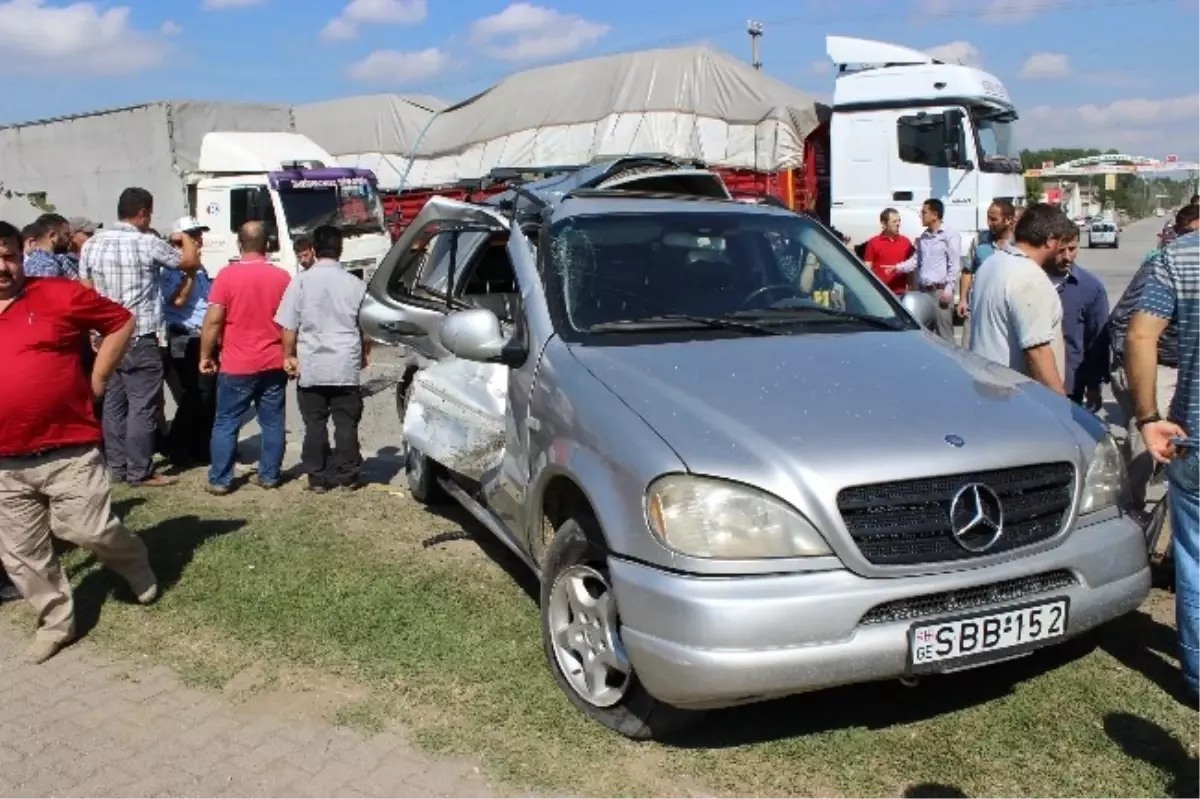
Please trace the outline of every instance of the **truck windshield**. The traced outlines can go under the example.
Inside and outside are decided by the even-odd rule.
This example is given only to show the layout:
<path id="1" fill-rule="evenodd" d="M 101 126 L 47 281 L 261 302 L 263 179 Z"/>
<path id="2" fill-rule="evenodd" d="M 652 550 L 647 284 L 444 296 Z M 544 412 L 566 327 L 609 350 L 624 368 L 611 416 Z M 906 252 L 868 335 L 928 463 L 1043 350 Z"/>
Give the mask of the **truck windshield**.
<path id="1" fill-rule="evenodd" d="M 366 182 L 299 188 L 281 188 L 279 193 L 291 236 L 311 234 L 314 229 L 322 225 L 329 224 L 338 228 L 346 235 L 384 232 L 383 217 L 378 192 L 374 186 Z"/>
<path id="2" fill-rule="evenodd" d="M 1015 136 L 1016 111 L 1004 110 L 988 107 L 977 107 L 972 109 L 972 117 L 976 126 L 982 171 L 1005 172 L 1020 171 L 1020 155 Z"/>
<path id="3" fill-rule="evenodd" d="M 762 327 L 783 334 L 840 324 L 869 328 L 907 329 L 912 325 L 893 298 L 818 222 L 798 215 L 724 210 L 707 212 L 623 213 L 573 216 L 553 226 L 549 245 L 550 261 L 568 326 L 576 333 L 605 334 L 647 328 L 662 329 L 694 322 L 712 328 L 714 322 Z"/>

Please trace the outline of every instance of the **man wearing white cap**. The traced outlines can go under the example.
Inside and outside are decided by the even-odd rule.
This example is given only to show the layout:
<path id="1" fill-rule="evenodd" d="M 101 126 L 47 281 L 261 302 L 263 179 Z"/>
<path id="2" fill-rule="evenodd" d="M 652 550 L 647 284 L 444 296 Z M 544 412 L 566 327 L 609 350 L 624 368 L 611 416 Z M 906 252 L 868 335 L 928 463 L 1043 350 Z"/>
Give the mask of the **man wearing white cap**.
<path id="1" fill-rule="evenodd" d="M 199 373 L 200 337 L 212 282 L 201 264 L 193 267 L 165 268 L 160 272 L 161 290 L 167 345 L 167 383 L 176 401 L 177 409 L 169 429 L 166 445 L 168 457 L 178 466 L 209 463 L 209 444 L 215 411 L 215 378 Z M 210 230 L 193 217 L 187 216 L 176 220 L 170 237 L 177 248 L 182 246 L 182 237 L 189 237 L 199 251 L 203 245 L 203 234 Z"/>

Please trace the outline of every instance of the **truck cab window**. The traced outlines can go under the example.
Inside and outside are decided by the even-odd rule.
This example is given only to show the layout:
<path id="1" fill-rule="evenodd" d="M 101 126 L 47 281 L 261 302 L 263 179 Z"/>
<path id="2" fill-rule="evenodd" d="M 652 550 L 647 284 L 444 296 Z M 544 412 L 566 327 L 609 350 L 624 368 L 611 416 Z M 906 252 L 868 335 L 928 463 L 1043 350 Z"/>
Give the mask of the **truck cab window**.
<path id="1" fill-rule="evenodd" d="M 897 119 L 897 137 L 899 157 L 904 162 L 942 168 L 952 168 L 956 166 L 950 163 L 947 157 L 944 135 L 945 115 L 941 113 L 921 113 L 913 115 L 902 116 Z M 960 141 L 959 152 L 964 154 L 967 150 L 965 141 Z"/>
<path id="2" fill-rule="evenodd" d="M 972 108 L 971 115 L 976 127 L 980 156 L 980 168 L 984 171 L 992 172 L 1021 173 L 1020 154 L 1015 135 L 1016 112 L 1012 111 L 1002 111 L 990 108 L 977 108 Z"/>
<path id="3" fill-rule="evenodd" d="M 236 234 L 247 221 L 260 221 L 264 223 L 271 243 L 269 247 L 273 251 L 279 249 L 278 236 L 278 226 L 274 207 L 270 194 L 262 187 L 254 186 L 250 187 L 235 187 L 230 190 L 230 231 Z"/>

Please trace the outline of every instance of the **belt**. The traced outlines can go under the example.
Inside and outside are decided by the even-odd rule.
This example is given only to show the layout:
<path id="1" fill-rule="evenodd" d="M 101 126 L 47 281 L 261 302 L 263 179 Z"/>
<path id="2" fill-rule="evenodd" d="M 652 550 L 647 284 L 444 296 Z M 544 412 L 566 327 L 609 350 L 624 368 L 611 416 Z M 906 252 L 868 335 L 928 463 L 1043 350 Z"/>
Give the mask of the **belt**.
<path id="1" fill-rule="evenodd" d="M 920 285 L 920 290 L 925 291 L 933 291 L 942 290 L 948 286 L 948 283 L 942 282 L 944 283 L 933 283 Z"/>

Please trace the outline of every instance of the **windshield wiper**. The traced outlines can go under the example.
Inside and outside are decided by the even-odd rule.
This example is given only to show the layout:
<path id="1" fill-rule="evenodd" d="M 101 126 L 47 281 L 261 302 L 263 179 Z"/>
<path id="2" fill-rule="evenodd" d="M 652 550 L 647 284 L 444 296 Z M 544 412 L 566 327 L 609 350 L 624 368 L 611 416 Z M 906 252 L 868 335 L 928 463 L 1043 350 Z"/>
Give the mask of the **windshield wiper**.
<path id="1" fill-rule="evenodd" d="M 769 336 L 782 335 L 780 331 L 748 321 L 744 321 L 723 317 L 712 317 L 673 313 L 606 322 L 588 327 L 588 332 L 603 332 L 665 329 L 692 329 L 699 328 L 743 331 L 750 334 L 761 336 Z"/>
<path id="2" fill-rule="evenodd" d="M 876 328 L 890 330 L 902 330 L 906 328 L 901 319 L 890 320 L 870 315 L 816 305 L 800 306 L 737 312 L 734 316 L 750 318 L 775 318 L 813 313 L 823 316 L 859 322 Z"/>

